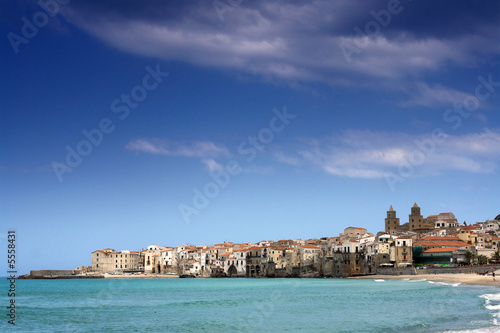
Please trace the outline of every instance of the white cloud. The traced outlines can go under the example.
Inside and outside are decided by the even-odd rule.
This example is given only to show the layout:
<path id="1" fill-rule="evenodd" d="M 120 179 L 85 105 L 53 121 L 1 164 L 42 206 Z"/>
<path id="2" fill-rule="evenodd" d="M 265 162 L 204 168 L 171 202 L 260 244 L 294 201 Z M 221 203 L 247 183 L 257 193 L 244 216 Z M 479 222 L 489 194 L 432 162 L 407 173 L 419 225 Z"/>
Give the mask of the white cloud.
<path id="1" fill-rule="evenodd" d="M 448 88 L 438 84 L 430 86 L 423 82 L 418 82 L 415 86 L 414 93 L 410 94 L 412 96 L 409 101 L 402 102 L 402 105 L 410 105 L 408 106 L 416 105 L 428 107 L 433 107 L 440 106 L 449 107 L 455 104 L 462 104 L 467 97 L 474 97 L 473 95 Z"/>
<path id="2" fill-rule="evenodd" d="M 212 172 L 224 170 L 224 166 L 223 165 L 218 163 L 213 159 L 206 159 L 202 160 L 202 162 L 205 166 L 207 170 L 207 171 Z"/>
<path id="3" fill-rule="evenodd" d="M 383 178 L 386 172 L 396 172 L 400 166 L 409 163 L 415 167 L 414 176 L 428 176 L 456 170 L 473 173 L 491 173 L 497 168 L 500 155 L 500 134 L 498 130 L 485 129 L 481 132 L 461 135 L 446 135 L 446 140 L 442 142 L 433 141 L 431 134 L 423 134 L 416 136 L 398 132 L 379 132 L 355 130 L 348 130 L 320 140 L 316 139 L 303 140 L 292 149 L 287 151 L 277 151 L 273 154 L 278 162 L 296 165 L 314 165 L 327 173 L 343 177 L 372 179 L 377 178 Z M 426 147 L 416 142 L 426 142 Z M 423 160 L 418 158 L 423 156 Z"/>
<path id="4" fill-rule="evenodd" d="M 116 48 L 140 55 L 190 63 L 201 66 L 232 69 L 265 78 L 273 82 L 285 82 L 291 85 L 306 82 L 322 82 L 335 85 L 360 86 L 406 92 L 410 96 L 408 105 L 439 106 L 461 97 L 463 93 L 448 87 L 421 83 L 415 87 L 411 82 L 422 79 L 427 74 L 444 73 L 451 67 L 467 67 L 490 57 L 496 57 L 499 51 L 492 41 L 498 38 L 488 27 L 477 29 L 478 22 L 470 32 L 453 34 L 446 38 L 438 38 L 436 33 L 416 36 L 414 27 L 407 28 L 390 26 L 381 30 L 379 35 L 362 39 L 362 47 L 354 41 L 353 26 L 362 26 L 374 18 L 366 15 L 382 3 L 344 2 L 316 0 L 293 3 L 282 1 L 249 2 L 225 13 L 222 23 L 211 3 L 195 2 L 179 5 L 183 8 L 176 10 L 175 4 L 155 3 L 141 11 L 132 12 L 118 6 L 116 10 L 118 14 L 103 5 L 105 10 L 111 11 L 113 15 L 107 15 L 99 7 L 88 10 L 77 5 L 64 7 L 63 12 L 67 20 Z M 350 45 L 359 49 L 348 62 L 340 45 Z M 166 12 L 164 19 L 159 16 L 162 11 Z M 413 9 L 419 5 L 412 4 Z"/>
<path id="5" fill-rule="evenodd" d="M 173 156 L 196 157 L 200 158 L 207 157 L 230 156 L 229 151 L 224 146 L 216 144 L 210 141 L 200 141 L 189 143 L 179 143 L 164 139 L 159 139 L 155 138 L 153 139 L 136 139 L 131 141 L 126 145 L 126 149 L 133 151 L 142 152 L 153 154 L 169 156 Z"/>

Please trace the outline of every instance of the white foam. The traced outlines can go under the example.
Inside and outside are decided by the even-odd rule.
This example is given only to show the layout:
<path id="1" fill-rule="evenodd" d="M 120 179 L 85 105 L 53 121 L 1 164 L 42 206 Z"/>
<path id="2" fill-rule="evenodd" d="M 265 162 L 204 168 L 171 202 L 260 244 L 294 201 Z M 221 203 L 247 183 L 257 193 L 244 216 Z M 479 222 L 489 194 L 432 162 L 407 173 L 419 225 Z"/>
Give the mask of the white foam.
<path id="1" fill-rule="evenodd" d="M 427 279 L 420 279 L 416 280 L 410 280 L 407 282 L 420 282 L 427 281 Z"/>
<path id="2" fill-rule="evenodd" d="M 456 282 L 458 283 L 454 283 L 440 282 L 435 282 L 435 283 L 440 285 L 449 286 L 456 287 L 460 285 L 462 283 Z"/>
<path id="3" fill-rule="evenodd" d="M 373 281 L 378 282 L 385 282 L 385 280 L 381 279 L 376 279 Z"/>
<path id="4" fill-rule="evenodd" d="M 485 304 L 485 307 L 489 310 L 500 310 L 500 305 L 495 305 Z"/>
<path id="5" fill-rule="evenodd" d="M 479 297 L 492 301 L 490 300 L 496 301 L 500 301 L 500 293 L 496 293 L 494 294 L 486 294 L 479 296 Z"/>

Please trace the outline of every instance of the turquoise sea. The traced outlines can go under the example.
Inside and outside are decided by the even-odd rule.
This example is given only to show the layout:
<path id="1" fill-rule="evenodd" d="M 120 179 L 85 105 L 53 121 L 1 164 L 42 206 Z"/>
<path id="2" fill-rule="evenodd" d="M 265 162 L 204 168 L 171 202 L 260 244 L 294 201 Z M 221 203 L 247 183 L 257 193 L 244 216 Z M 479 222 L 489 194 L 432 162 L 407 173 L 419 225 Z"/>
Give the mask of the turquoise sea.
<path id="1" fill-rule="evenodd" d="M 4 278 L 0 284 L 3 313 L 0 331 L 39 332 L 296 332 L 444 332 L 448 331 L 473 332 L 500 332 L 497 320 L 500 315 L 500 292 L 498 288 L 423 281 L 395 280 L 309 279 L 108 279 L 86 280 L 17 280 L 16 309 L 16 327 L 7 324 L 8 282 Z"/>

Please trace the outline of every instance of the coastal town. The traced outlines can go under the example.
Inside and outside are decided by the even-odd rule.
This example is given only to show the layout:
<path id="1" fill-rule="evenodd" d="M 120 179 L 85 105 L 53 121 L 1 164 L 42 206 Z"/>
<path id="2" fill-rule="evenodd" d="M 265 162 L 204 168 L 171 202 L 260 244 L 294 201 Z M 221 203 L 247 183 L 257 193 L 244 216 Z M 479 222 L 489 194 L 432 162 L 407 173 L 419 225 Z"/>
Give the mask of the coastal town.
<path id="1" fill-rule="evenodd" d="M 415 270 L 431 267 L 453 267 L 471 264 L 486 264 L 500 260 L 500 215 L 493 220 L 471 224 L 459 223 L 453 213 L 447 212 L 423 217 L 419 206 L 415 203 L 410 209 L 408 222 L 401 224 L 396 212 L 391 205 L 387 213 L 384 230 L 374 234 L 361 227 L 348 227 L 338 236 L 304 240 L 300 239 L 264 240 L 254 243 L 241 243 L 223 242 L 212 246 L 204 245 L 197 246 L 185 244 L 178 246 L 149 245 L 146 249 L 139 251 L 117 251 L 109 248 L 93 251 L 91 255 L 91 266 L 82 269 L 93 272 L 120 274 L 129 274 L 136 273 L 201 277 L 318 277 L 322 276 L 343 277 L 376 274 L 413 274 Z"/>
<path id="2" fill-rule="evenodd" d="M 119 251 L 109 248 L 92 251 L 91 256 L 91 266 L 81 266 L 70 272 L 74 275 L 97 276 L 109 276 L 190 277 L 348 277 L 378 275 L 414 275 L 432 270 L 437 273 L 463 273 L 475 268 L 475 272 L 491 273 L 500 261 L 500 214 L 493 219 L 468 225 L 466 222 L 460 223 L 451 211 L 423 217 L 420 207 L 416 203 L 409 209 L 408 222 L 402 224 L 395 209 L 391 205 L 385 218 L 380 220 L 385 229 L 374 234 L 361 227 L 348 227 L 338 236 L 304 240 L 300 239 L 265 240 L 254 243 L 234 243 L 226 241 L 211 246 L 186 244 L 177 246 L 149 245 L 144 250 L 134 251 L 125 250 Z M 32 272 L 31 275 L 47 276 L 43 271 Z"/>

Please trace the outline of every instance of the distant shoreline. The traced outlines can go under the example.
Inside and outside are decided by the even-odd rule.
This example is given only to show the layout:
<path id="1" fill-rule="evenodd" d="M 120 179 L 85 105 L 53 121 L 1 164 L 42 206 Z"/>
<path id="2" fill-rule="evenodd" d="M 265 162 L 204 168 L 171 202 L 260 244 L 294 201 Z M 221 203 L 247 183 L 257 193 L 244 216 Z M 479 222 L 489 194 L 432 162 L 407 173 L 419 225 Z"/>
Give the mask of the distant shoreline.
<path id="1" fill-rule="evenodd" d="M 354 276 L 342 278 L 334 277 L 317 277 L 315 278 L 348 279 L 354 280 L 359 279 L 386 280 L 396 279 L 403 280 L 422 280 L 442 282 L 451 282 L 469 285 L 493 286 L 500 287 L 500 283 L 499 276 L 500 270 L 495 272 L 497 278 L 494 282 L 491 273 L 485 275 L 472 273 L 471 274 L 461 273 L 428 274 L 410 275 L 374 275 Z M 60 279 L 147 279 L 160 279 L 181 278 L 177 275 L 151 274 L 125 275 L 105 274 L 95 275 L 81 275 L 59 276 L 30 277 L 27 275 L 18 277 L 18 279 Z M 286 279 L 295 278 L 306 279 L 315 277 L 260 277 L 266 279 Z M 195 277 L 198 279 L 211 279 L 216 277 Z M 246 277 L 223 277 L 228 279 L 241 278 Z"/>

